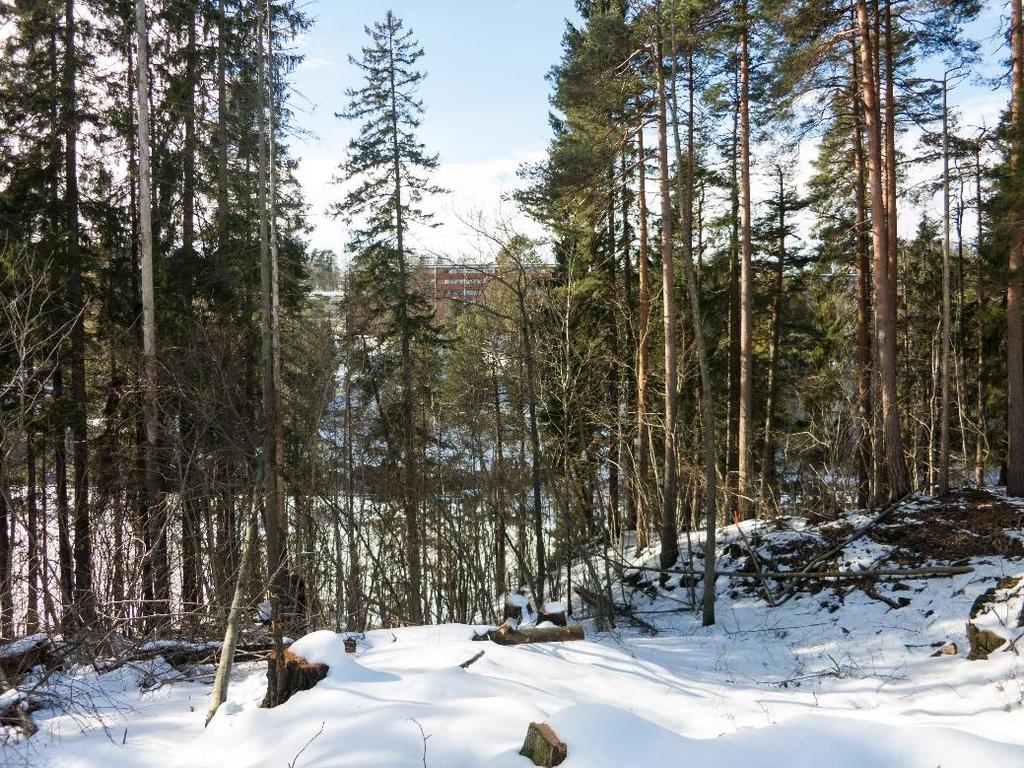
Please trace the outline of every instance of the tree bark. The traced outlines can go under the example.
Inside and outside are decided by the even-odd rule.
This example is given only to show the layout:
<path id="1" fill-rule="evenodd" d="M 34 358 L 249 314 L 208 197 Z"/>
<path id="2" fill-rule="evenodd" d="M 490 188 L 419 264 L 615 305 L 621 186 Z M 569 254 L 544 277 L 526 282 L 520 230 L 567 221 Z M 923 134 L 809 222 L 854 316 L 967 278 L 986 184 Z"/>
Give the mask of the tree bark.
<path id="1" fill-rule="evenodd" d="M 94 612 L 92 585 L 92 543 L 89 514 L 89 498 L 87 412 L 85 357 L 85 309 L 80 241 L 77 147 L 78 135 L 76 27 L 74 0 L 65 0 L 64 118 L 65 124 L 65 183 L 64 206 L 67 243 L 68 283 L 68 301 L 72 322 L 70 335 L 71 357 L 70 408 L 74 478 L 74 587 L 73 596 L 74 612 L 78 621 L 88 625 Z"/>
<path id="2" fill-rule="evenodd" d="M 152 613 L 165 617 L 169 609 L 170 586 L 167 557 L 167 533 L 160 493 L 158 449 L 159 443 L 159 410 L 156 385 L 157 346 L 155 316 L 151 178 L 150 166 L 148 42 L 145 0 L 136 0 L 137 76 L 137 103 L 138 121 L 140 233 L 142 323 L 143 329 L 142 381 L 145 425 L 145 479 L 148 537 L 152 550 L 154 594 L 155 604 L 149 607 Z"/>
<path id="3" fill-rule="evenodd" d="M 751 226 L 750 140 L 749 93 L 750 68 L 749 61 L 749 21 L 747 0 L 740 2 L 739 109 L 740 197 L 740 345 L 737 485 L 737 515 L 742 519 L 750 519 L 757 513 L 752 494 L 754 425 L 753 419 L 753 284 Z"/>
<path id="4" fill-rule="evenodd" d="M 866 0 L 857 0 L 857 13 L 860 36 L 861 71 L 861 96 L 864 113 L 865 129 L 868 139 L 867 163 L 870 193 L 871 222 L 874 263 L 873 278 L 876 312 L 876 331 L 885 456 L 889 477 L 889 499 L 894 500 L 904 497 L 911 490 L 903 448 L 896 387 L 897 364 L 896 319 L 888 260 L 888 232 L 885 217 L 885 199 L 882 181 L 882 158 L 878 95 L 875 66 L 877 49 L 873 44 Z"/>
<path id="5" fill-rule="evenodd" d="M 943 127 L 943 224 L 942 269 L 941 373 L 940 432 L 938 495 L 943 498 L 948 494 L 950 485 L 950 369 L 951 323 L 950 255 L 950 204 L 949 171 L 948 103 L 948 83 L 945 77 L 943 83 L 942 119 Z"/>
<path id="6" fill-rule="evenodd" d="M 857 325 L 857 376 L 859 421 L 858 460 L 858 508 L 869 508 L 872 502 L 873 460 L 872 442 L 874 430 L 873 387 L 873 362 L 871 332 L 873 324 L 871 294 L 871 267 L 868 250 L 865 159 L 863 144 L 863 119 L 859 94 L 858 50 L 855 38 L 851 38 L 851 102 L 854 120 L 853 133 L 853 150 L 855 201 L 855 250 Z"/>
<path id="7" fill-rule="evenodd" d="M 679 556 L 676 519 L 677 495 L 676 424 L 677 402 L 677 316 L 675 302 L 675 290 L 672 201 L 670 195 L 667 126 L 667 110 L 662 35 L 660 27 L 657 31 L 655 66 L 657 78 L 659 161 L 662 225 L 661 241 L 663 305 L 665 383 L 664 387 L 665 441 L 663 477 L 663 506 L 660 530 L 661 538 L 660 564 L 664 568 L 670 568 Z"/>
<path id="8" fill-rule="evenodd" d="M 267 1 L 264 18 L 259 21 L 258 43 L 259 57 L 258 89 L 260 222 L 262 395 L 263 405 L 263 463 L 264 522 L 267 544 L 267 581 L 271 606 L 271 631 L 277 658 L 283 658 L 282 602 L 287 590 L 286 560 L 281 522 L 284 499 L 279 477 L 277 434 L 279 394 L 275 391 L 278 380 L 275 364 L 279 358 L 275 353 L 276 298 L 274 292 L 276 285 L 274 259 L 272 210 L 273 180 L 272 165 L 273 119 L 274 101 L 273 97 L 272 22 L 272 5 Z M 273 706 L 278 695 L 283 695 L 285 665 L 277 666 L 276 686 L 271 676 L 267 696 Z"/>
<path id="9" fill-rule="evenodd" d="M 647 420 L 647 392 L 649 376 L 649 327 L 651 308 L 648 231 L 646 195 L 646 159 L 644 143 L 644 121 L 641 115 L 637 133 L 638 171 L 638 216 L 639 238 L 638 264 L 637 377 L 637 482 L 636 505 L 636 548 L 639 552 L 649 546 L 650 519 L 648 487 L 647 482 L 650 472 L 649 427 Z"/>
<path id="10" fill-rule="evenodd" d="M 407 615 L 412 624 L 421 624 L 423 620 L 422 572 L 420 535 L 418 518 L 419 486 L 415 440 L 414 401 L 414 376 L 412 356 L 412 320 L 409 308 L 410 291 L 407 260 L 404 247 L 405 227 L 402 198 L 403 188 L 403 176 L 399 143 L 398 113 L 393 42 L 393 33 L 389 38 L 390 115 L 392 120 L 391 143 L 394 183 L 397 255 L 399 271 L 399 294 L 397 309 L 401 351 L 402 439 L 403 466 L 405 475 L 403 492 L 406 529 L 406 548 L 408 579 Z"/>
<path id="11" fill-rule="evenodd" d="M 1006 302 L 1007 324 L 1007 454 L 1006 483 L 1007 495 L 1024 497 L 1024 319 L 1022 315 L 1022 298 L 1024 294 L 1024 230 L 1021 213 L 1015 210 L 1011 224 L 1013 228 L 1009 248 Z M 1024 162 L 1024 29 L 1022 25 L 1022 0 L 1011 0 L 1011 72 L 1012 166 L 1018 174 Z"/>
<path id="12" fill-rule="evenodd" d="M 242 553 L 234 591 L 225 627 L 225 632 L 213 689 L 205 723 L 209 724 L 221 704 L 226 700 L 231 672 L 238 640 L 242 605 L 250 578 L 253 557 L 255 551 L 257 530 L 255 502 L 249 512 L 247 523 L 247 533 Z"/>
<path id="13" fill-rule="evenodd" d="M 778 181 L 778 223 L 779 231 L 774 278 L 772 312 L 772 326 L 767 379 L 767 395 L 765 405 L 765 420 L 759 497 L 762 504 L 767 497 L 774 479 L 774 419 L 777 397 L 778 364 L 780 352 L 784 283 L 786 263 L 786 202 L 783 170 L 781 166 L 776 166 Z"/>
<path id="14" fill-rule="evenodd" d="M 980 488 L 985 486 L 984 467 L 987 426 L 985 403 L 986 392 L 984 335 L 984 315 L 986 304 L 986 288 L 983 249 L 984 239 L 981 159 L 981 143 L 980 138 L 974 147 L 975 192 L 976 208 L 976 327 L 975 331 L 977 351 L 976 366 L 976 391 L 975 416 L 976 426 L 974 470 L 975 485 Z"/>

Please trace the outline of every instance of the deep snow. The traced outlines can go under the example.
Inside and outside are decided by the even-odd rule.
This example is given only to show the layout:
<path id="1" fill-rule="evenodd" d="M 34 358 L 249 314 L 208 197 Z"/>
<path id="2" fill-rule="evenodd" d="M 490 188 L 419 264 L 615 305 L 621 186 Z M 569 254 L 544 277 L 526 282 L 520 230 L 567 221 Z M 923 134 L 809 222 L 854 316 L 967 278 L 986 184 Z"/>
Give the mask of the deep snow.
<path id="1" fill-rule="evenodd" d="M 470 641 L 476 627 L 452 625 L 373 631 L 361 638 L 355 656 L 344 654 L 341 636 L 323 630 L 300 639 L 291 649 L 330 666 L 329 678 L 272 711 L 257 707 L 265 688 L 264 665 L 244 664 L 236 670 L 227 702 L 204 732 L 203 724 L 210 688 L 206 682 L 177 683 L 140 694 L 138 670 L 123 670 L 103 676 L 84 671 L 65 682 L 92 696 L 103 717 L 38 713 L 39 734 L 3 752 L 7 763 L 74 768 L 174 766 L 374 767 L 429 766 L 433 768 L 528 767 L 531 763 L 517 754 L 529 721 L 546 720 L 569 746 L 567 768 L 680 765 L 809 768 L 1024 766 L 1024 669 L 1016 652 L 1000 650 L 984 661 L 966 661 L 965 624 L 975 598 L 1006 575 L 1024 576 L 1021 559 L 974 558 L 975 573 L 949 578 L 906 582 L 911 589 L 885 594 L 910 596 L 912 604 L 895 610 L 855 589 L 845 595 L 839 608 L 829 592 L 801 596 L 773 609 L 755 597 L 728 598 L 723 578 L 718 625 L 703 629 L 691 612 L 675 610 L 684 590 L 658 594 L 635 604 L 660 631 L 655 637 L 624 629 L 596 635 L 589 626 L 586 642 L 510 647 Z M 1024 602 L 1024 581 L 976 620 L 1010 638 L 1024 633 L 1014 625 Z M 864 539 L 844 554 L 842 566 L 877 561 L 880 545 Z M 960 647 L 957 656 L 933 656 L 937 644 L 951 640 Z M 464 671 L 458 665 L 481 650 L 486 654 Z M 723 548 L 738 536 L 733 527 L 722 532 Z M 747 537 L 755 527 L 744 522 Z"/>

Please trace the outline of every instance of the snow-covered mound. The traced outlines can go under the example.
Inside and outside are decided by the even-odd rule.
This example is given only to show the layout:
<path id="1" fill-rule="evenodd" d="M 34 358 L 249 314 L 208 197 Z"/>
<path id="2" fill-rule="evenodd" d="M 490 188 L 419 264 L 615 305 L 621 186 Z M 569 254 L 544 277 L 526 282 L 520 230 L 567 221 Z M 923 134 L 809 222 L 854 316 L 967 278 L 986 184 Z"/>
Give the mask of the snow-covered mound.
<path id="1" fill-rule="evenodd" d="M 143 694 L 126 671 L 103 676 L 82 672 L 74 684 L 92 692 L 100 716 L 37 715 L 40 733 L 5 753 L 9 763 L 74 767 L 127 766 L 335 767 L 528 768 L 530 762 L 517 754 L 530 721 L 547 721 L 568 747 L 567 768 L 678 765 L 807 768 L 1010 766 L 1024 765 L 1024 664 L 1009 645 L 982 661 L 968 661 L 965 626 L 969 619 L 1012 640 L 1024 633 L 1016 624 L 1024 601 L 1024 562 L 1013 555 L 976 554 L 966 558 L 975 571 L 946 578 L 878 582 L 875 595 L 853 584 L 807 589 L 771 608 L 761 596 L 755 579 L 721 579 L 718 624 L 704 629 L 686 608 L 687 588 L 657 581 L 614 586 L 615 599 L 628 601 L 637 619 L 657 629 L 653 635 L 629 626 L 600 634 L 587 624 L 588 641 L 509 647 L 471 640 L 480 627 L 453 625 L 373 631 L 360 638 L 358 653 L 345 654 L 341 635 L 321 630 L 296 641 L 291 651 L 330 668 L 327 679 L 271 711 L 257 707 L 265 689 L 265 665 L 242 665 L 235 673 L 228 701 L 205 731 L 202 726 L 210 689 L 207 683 L 177 683 Z M 767 561 L 800 539 L 817 538 L 822 550 L 834 536 L 797 520 L 786 524 L 745 524 L 722 531 L 719 568 L 736 568 L 732 545 L 756 548 Z M 885 532 L 858 540 L 838 556 L 835 567 L 903 561 Z M 893 516 L 885 525 L 916 525 L 909 512 Z M 935 654 L 939 645 L 956 643 L 955 655 Z M 486 653 L 466 669 L 458 666 L 482 650 Z M 911 565 L 940 560 L 927 557 L 906 560 Z M 921 503 L 922 520 L 936 510 Z M 632 560 L 636 565 L 657 554 L 645 553 Z"/>

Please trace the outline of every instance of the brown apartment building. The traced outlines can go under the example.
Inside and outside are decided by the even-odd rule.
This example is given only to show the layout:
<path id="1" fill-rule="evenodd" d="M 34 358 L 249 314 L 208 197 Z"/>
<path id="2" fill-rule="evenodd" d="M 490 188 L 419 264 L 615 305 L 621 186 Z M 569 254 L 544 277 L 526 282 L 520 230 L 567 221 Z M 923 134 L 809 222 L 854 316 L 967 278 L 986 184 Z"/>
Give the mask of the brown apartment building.
<path id="1" fill-rule="evenodd" d="M 487 264 L 473 264 L 431 263 L 421 259 L 416 273 L 420 288 L 431 303 L 437 319 L 442 322 L 452 320 L 464 311 L 466 307 L 482 300 L 486 285 L 494 270 L 494 266 Z"/>

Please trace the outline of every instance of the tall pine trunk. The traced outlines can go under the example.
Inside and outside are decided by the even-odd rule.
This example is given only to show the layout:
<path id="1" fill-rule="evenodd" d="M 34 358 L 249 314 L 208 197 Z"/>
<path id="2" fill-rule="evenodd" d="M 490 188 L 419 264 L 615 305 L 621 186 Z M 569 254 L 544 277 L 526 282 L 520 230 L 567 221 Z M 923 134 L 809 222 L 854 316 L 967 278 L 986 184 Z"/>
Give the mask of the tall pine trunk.
<path id="1" fill-rule="evenodd" d="M 1022 315 L 1022 300 L 1024 293 L 1024 230 L 1020 222 L 1022 215 L 1018 210 L 1013 213 L 1011 240 L 1009 247 L 1006 302 L 1007 324 L 1007 444 L 1006 485 L 1007 493 L 1012 496 L 1024 496 L 1024 319 Z M 1011 74 L 1012 98 L 1011 103 L 1012 135 L 1011 162 L 1014 172 L 1019 173 L 1024 165 L 1024 29 L 1022 25 L 1022 0 L 1011 0 L 1011 49 L 1012 63 Z"/>
<path id="2" fill-rule="evenodd" d="M 855 251 L 857 330 L 856 334 L 859 431 L 858 448 L 858 507 L 863 509 L 872 506 L 873 456 L 872 444 L 874 433 L 873 390 L 873 363 L 871 333 L 873 323 L 871 300 L 871 268 L 868 249 L 867 226 L 866 177 L 863 138 L 864 128 L 859 94 L 858 51 L 855 39 L 851 38 L 851 102 L 854 121 L 853 132 L 853 151 L 855 202 Z"/>
<path id="3" fill-rule="evenodd" d="M 868 138 L 867 165 L 869 184 L 873 256 L 874 260 L 873 283 L 875 296 L 878 369 L 882 403 L 883 440 L 889 479 L 889 499 L 901 499 L 911 490 L 903 448 L 896 387 L 897 367 L 896 320 L 888 259 L 889 254 L 883 183 L 882 142 L 876 68 L 877 47 L 873 42 L 866 0 L 857 0 L 857 15 L 860 38 L 861 70 L 861 97 L 864 114 L 865 132 Z"/>
<path id="4" fill-rule="evenodd" d="M 661 244 L 662 270 L 665 380 L 664 389 L 665 434 L 663 480 L 663 507 L 660 526 L 661 544 L 660 564 L 663 569 L 671 568 L 679 557 L 676 517 L 677 497 L 676 421 L 677 407 L 677 316 L 675 302 L 675 289 L 672 203 L 670 193 L 667 127 L 667 112 L 663 46 L 660 27 L 657 31 L 655 66 L 657 78 L 658 122 L 658 151 L 662 223 Z"/>
<path id="5" fill-rule="evenodd" d="M 648 479 L 650 472 L 649 427 L 647 413 L 649 370 L 649 328 L 651 308 L 648 231 L 646 193 L 646 161 L 644 141 L 644 121 L 642 115 L 637 132 L 638 171 L 638 207 L 639 247 L 637 259 L 638 264 L 637 377 L 637 447 L 636 548 L 639 552 L 649 545 L 650 520 Z"/>
<path id="6" fill-rule="evenodd" d="M 740 355 L 739 378 L 739 402 L 737 444 L 738 455 L 737 472 L 737 515 L 742 519 L 752 518 L 757 510 L 752 495 L 754 424 L 753 419 L 753 281 L 751 229 L 750 128 L 749 104 L 750 100 L 749 21 L 747 0 L 740 2 L 739 111 L 740 193 L 740 283 L 739 328 Z"/>

